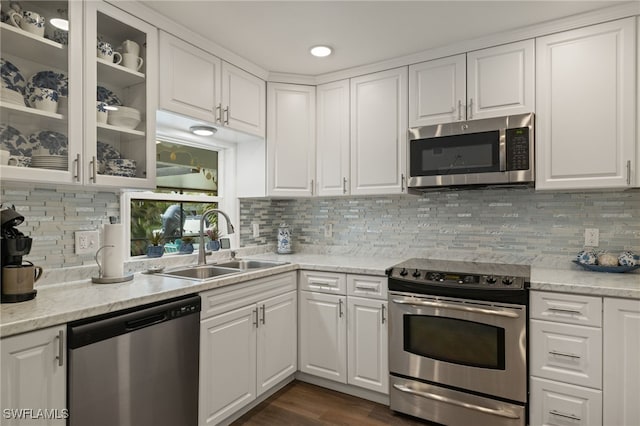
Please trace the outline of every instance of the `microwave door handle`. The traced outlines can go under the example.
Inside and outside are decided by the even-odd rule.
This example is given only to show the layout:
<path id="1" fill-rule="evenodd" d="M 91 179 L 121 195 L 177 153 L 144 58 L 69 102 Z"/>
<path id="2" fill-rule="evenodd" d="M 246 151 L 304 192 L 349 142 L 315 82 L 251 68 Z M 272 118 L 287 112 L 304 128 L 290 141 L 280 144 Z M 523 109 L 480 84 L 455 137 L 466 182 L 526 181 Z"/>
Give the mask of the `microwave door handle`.
<path id="1" fill-rule="evenodd" d="M 517 318 L 521 315 L 515 312 L 473 307 L 467 306 L 461 306 L 453 304 L 427 301 L 421 300 L 414 300 L 392 299 L 393 303 L 407 305 L 431 307 L 436 308 L 456 310 L 467 312 L 512 318 Z"/>
<path id="2" fill-rule="evenodd" d="M 520 417 L 514 412 L 507 410 L 489 408 L 456 400 L 448 397 L 427 392 L 419 391 L 403 385 L 395 384 L 392 386 L 399 391 L 426 398 L 453 405 L 466 408 L 472 410 L 478 411 L 483 413 L 497 416 L 512 419 L 519 419 Z"/>
<path id="3" fill-rule="evenodd" d="M 502 128 L 499 132 L 499 164 L 500 172 L 503 172 L 507 171 L 506 158 L 507 141 L 506 140 L 506 129 Z"/>

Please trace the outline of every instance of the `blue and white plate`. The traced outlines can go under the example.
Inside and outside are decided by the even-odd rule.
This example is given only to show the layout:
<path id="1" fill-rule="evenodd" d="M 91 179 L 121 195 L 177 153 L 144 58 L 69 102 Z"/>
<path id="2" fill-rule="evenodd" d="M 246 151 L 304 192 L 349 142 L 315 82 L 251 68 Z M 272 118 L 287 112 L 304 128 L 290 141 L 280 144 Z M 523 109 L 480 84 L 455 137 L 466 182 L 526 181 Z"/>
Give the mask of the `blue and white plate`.
<path id="1" fill-rule="evenodd" d="M 35 88 L 46 88 L 56 90 L 59 96 L 64 97 L 68 97 L 68 79 L 65 74 L 50 70 L 45 70 L 39 72 L 32 76 L 26 84 L 24 93 L 27 98 L 34 92 Z"/>
<path id="2" fill-rule="evenodd" d="M 101 86 L 97 86 L 97 101 L 104 102 L 110 105 L 115 105 L 120 106 L 123 104 L 118 97 L 111 91 Z"/>
<path id="3" fill-rule="evenodd" d="M 29 140 L 33 146 L 34 151 L 38 151 L 38 154 L 43 155 L 43 151 L 49 155 L 64 156 L 68 155 L 68 143 L 67 136 L 58 132 L 48 130 L 44 130 L 30 135 Z"/>
<path id="4" fill-rule="evenodd" d="M 33 148 L 32 144 L 28 140 L 28 139 L 21 134 L 20 131 L 13 127 L 6 124 L 0 124 L 0 148 L 10 151 L 11 155 L 15 155 L 31 157 Z"/>
<path id="5" fill-rule="evenodd" d="M 2 81 L 2 85 L 12 90 L 20 92 L 23 95 L 26 81 L 16 66 L 3 58 L 0 58 L 0 74 Z"/>
<path id="6" fill-rule="evenodd" d="M 97 141 L 97 159 L 100 161 L 104 161 L 112 159 L 120 159 L 121 155 L 114 147 L 109 144 L 99 141 Z"/>

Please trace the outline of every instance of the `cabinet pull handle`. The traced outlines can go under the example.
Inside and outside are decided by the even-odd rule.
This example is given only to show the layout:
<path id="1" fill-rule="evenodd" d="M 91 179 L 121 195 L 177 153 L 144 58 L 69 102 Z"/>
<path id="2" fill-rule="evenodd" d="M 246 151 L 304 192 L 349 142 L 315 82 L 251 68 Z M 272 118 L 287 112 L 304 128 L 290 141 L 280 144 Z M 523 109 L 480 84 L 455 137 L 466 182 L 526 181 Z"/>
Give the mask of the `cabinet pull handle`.
<path id="1" fill-rule="evenodd" d="M 458 120 L 461 121 L 462 119 L 462 105 L 461 100 L 458 100 L 458 108 L 457 106 L 458 114 Z"/>
<path id="2" fill-rule="evenodd" d="M 220 102 L 215 108 L 215 121 L 218 123 L 222 123 L 222 106 Z"/>
<path id="3" fill-rule="evenodd" d="M 78 153 L 75 160 L 74 161 L 75 167 L 75 171 L 74 178 L 76 182 L 79 182 L 80 180 L 80 154 Z"/>
<path id="4" fill-rule="evenodd" d="M 377 291 L 378 289 L 378 285 L 372 284 L 369 285 L 360 283 L 355 286 L 357 290 L 370 291 Z"/>
<path id="5" fill-rule="evenodd" d="M 259 321 L 258 316 L 258 310 L 257 308 L 252 311 L 255 316 L 255 322 L 254 320 L 253 325 L 257 328 L 259 327 L 258 322 Z"/>
<path id="6" fill-rule="evenodd" d="M 381 307 L 381 323 L 384 324 L 385 324 L 386 320 L 386 308 L 384 304 L 382 304 Z"/>
<path id="7" fill-rule="evenodd" d="M 401 174 L 401 192 L 404 192 L 405 186 L 405 175 L 403 174 Z"/>
<path id="8" fill-rule="evenodd" d="M 549 351 L 549 354 L 557 356 L 565 357 L 575 359 L 580 359 L 581 357 L 581 356 L 573 354 L 561 352 L 553 351 Z"/>
<path id="9" fill-rule="evenodd" d="M 314 193 L 314 180 L 312 179 L 310 183 L 311 190 L 311 194 L 313 197 Z"/>
<path id="10" fill-rule="evenodd" d="M 58 339 L 58 355 L 55 357 L 58 361 L 58 366 L 62 367 L 64 363 L 64 331 L 60 330 L 56 339 Z"/>
<path id="11" fill-rule="evenodd" d="M 347 178 L 345 177 L 343 177 L 343 194 L 346 194 L 347 192 Z"/>
<path id="12" fill-rule="evenodd" d="M 262 324 L 265 324 L 265 316 L 266 308 L 264 303 L 260 308 L 262 311 L 262 318 L 261 320 Z"/>
<path id="13" fill-rule="evenodd" d="M 339 318 L 342 318 L 343 314 L 343 309 L 342 307 L 343 303 L 342 299 L 339 299 Z"/>
<path id="14" fill-rule="evenodd" d="M 569 314 L 575 314 L 580 315 L 581 313 L 580 311 L 576 310 L 559 308 L 549 307 L 548 310 L 554 312 Z"/>
<path id="15" fill-rule="evenodd" d="M 469 101 L 469 110 L 468 119 L 473 119 L 473 98 L 470 98 Z"/>
<path id="16" fill-rule="evenodd" d="M 566 418 L 571 419 L 577 421 L 581 421 L 581 418 L 578 417 L 572 414 L 567 414 L 559 412 L 555 410 L 551 410 L 550 412 L 549 410 L 549 414 Z"/>
<path id="17" fill-rule="evenodd" d="M 631 160 L 628 160 L 626 165 L 627 175 L 627 185 L 631 185 Z"/>
<path id="18" fill-rule="evenodd" d="M 230 108 L 228 105 L 223 111 L 225 117 L 223 123 L 223 124 L 228 125 L 229 123 L 229 116 Z"/>
<path id="19" fill-rule="evenodd" d="M 96 183 L 97 177 L 97 163 L 96 158 L 97 157 L 93 156 L 91 161 L 90 162 L 90 174 L 91 172 L 90 180 L 94 182 L 92 183 Z"/>

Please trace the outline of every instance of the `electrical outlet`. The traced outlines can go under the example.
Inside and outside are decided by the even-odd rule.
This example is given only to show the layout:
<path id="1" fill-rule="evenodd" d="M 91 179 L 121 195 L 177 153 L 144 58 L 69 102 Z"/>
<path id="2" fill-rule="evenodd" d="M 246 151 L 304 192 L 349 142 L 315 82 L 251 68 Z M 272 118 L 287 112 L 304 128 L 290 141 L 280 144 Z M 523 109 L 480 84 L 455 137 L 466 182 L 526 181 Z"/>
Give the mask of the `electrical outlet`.
<path id="1" fill-rule="evenodd" d="M 258 223 L 252 223 L 252 226 L 253 238 L 257 238 L 260 236 L 259 225 Z"/>
<path id="2" fill-rule="evenodd" d="M 588 247 L 598 247 L 599 243 L 599 229 L 595 228 L 586 228 L 585 231 L 584 235 L 585 239 L 584 245 Z"/>
<path id="3" fill-rule="evenodd" d="M 327 238 L 331 238 L 332 236 L 332 225 L 331 223 L 327 223 L 324 227 L 324 237 Z"/>
<path id="4" fill-rule="evenodd" d="M 74 233 L 75 241 L 75 254 L 83 254 L 94 253 L 98 250 L 99 246 L 99 231 L 77 231 Z"/>

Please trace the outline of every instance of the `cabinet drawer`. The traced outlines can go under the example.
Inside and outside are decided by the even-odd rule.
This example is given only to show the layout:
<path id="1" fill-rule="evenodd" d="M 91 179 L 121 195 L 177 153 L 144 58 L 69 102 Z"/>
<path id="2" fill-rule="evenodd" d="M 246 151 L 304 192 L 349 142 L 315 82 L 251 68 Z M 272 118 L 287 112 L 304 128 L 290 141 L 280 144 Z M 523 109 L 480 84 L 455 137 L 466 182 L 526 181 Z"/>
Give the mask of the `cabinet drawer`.
<path id="1" fill-rule="evenodd" d="M 305 290 L 324 293 L 346 295 L 346 274 L 320 271 L 315 271 L 303 270 L 299 272 L 299 286 L 300 290 Z"/>
<path id="2" fill-rule="evenodd" d="M 598 297 L 546 292 L 538 292 L 534 291 L 530 293 L 531 318 L 573 324 L 600 327 L 602 323 L 602 299 Z"/>
<path id="3" fill-rule="evenodd" d="M 530 343 L 531 365 L 531 375 L 578 385 L 601 389 L 602 381 L 602 333 L 600 328 L 586 327 L 535 320 L 531 320 L 531 339 Z"/>
<path id="4" fill-rule="evenodd" d="M 359 275 L 347 274 L 347 294 L 350 296 L 360 296 L 372 298 L 383 299 L 387 299 L 387 278 L 379 276 Z"/>
<path id="5" fill-rule="evenodd" d="M 602 425 L 602 395 L 601 391 L 581 387 L 538 378 L 531 378 L 531 391 L 530 424 L 540 426 L 579 426 Z"/>

